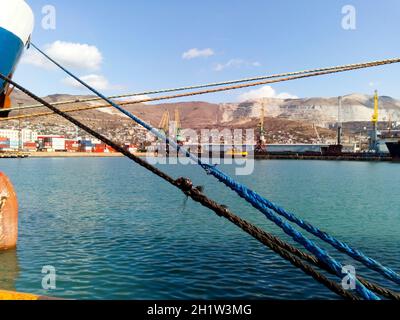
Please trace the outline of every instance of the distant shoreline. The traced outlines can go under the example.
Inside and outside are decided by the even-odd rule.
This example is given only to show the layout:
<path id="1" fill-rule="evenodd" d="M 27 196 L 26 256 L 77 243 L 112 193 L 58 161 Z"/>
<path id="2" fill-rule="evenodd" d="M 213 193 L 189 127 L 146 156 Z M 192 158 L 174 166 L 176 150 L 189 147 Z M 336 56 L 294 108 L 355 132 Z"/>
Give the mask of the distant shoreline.
<path id="1" fill-rule="evenodd" d="M 29 158 L 109 158 L 124 157 L 124 155 L 120 153 L 93 153 L 75 152 L 77 153 L 71 152 L 34 152 L 30 154 Z M 135 153 L 136 156 L 142 157 L 146 157 L 148 155 L 145 153 Z"/>

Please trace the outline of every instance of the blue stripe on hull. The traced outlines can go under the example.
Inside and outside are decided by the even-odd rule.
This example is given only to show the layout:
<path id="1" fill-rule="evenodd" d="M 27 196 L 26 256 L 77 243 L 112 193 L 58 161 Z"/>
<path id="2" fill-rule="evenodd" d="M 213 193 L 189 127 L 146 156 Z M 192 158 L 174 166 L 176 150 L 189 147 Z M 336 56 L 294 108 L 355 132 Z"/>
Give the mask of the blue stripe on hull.
<path id="1" fill-rule="evenodd" d="M 17 36 L 5 29 L 0 27 L 0 71 L 2 74 L 7 76 L 13 73 L 20 58 L 22 54 L 24 47 L 23 43 Z M 0 94 L 3 93 L 4 89 L 6 85 L 3 81 L 0 81 Z"/>

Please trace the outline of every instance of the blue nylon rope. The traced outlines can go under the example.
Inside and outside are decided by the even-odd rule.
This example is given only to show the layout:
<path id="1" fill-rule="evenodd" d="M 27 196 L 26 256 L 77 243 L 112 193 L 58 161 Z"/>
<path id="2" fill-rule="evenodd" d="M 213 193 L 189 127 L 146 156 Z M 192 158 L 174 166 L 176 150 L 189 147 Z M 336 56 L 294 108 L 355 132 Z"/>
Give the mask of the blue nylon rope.
<path id="1" fill-rule="evenodd" d="M 223 174 L 217 176 L 217 172 L 214 173 L 217 179 L 224 183 L 233 190 L 235 190 L 242 198 L 247 199 L 250 204 L 264 214 L 267 218 L 278 226 L 287 234 L 293 238 L 297 242 L 304 246 L 309 251 L 313 253 L 319 259 L 331 267 L 335 272 L 339 278 L 343 278 L 342 269 L 343 266 L 329 255 L 328 253 L 306 237 L 300 232 L 295 229 L 288 223 L 275 214 L 273 211 L 255 197 L 252 195 L 257 194 Z M 381 300 L 376 295 L 366 288 L 355 278 L 349 275 L 352 280 L 356 282 L 356 289 L 358 293 L 366 299 L 371 300 Z M 209 170 L 214 170 L 216 167 L 208 166 Z"/>
<path id="2" fill-rule="evenodd" d="M 183 152 L 189 158 L 197 163 L 210 174 L 211 174 L 259 210 L 270 220 L 283 229 L 285 233 L 292 237 L 295 241 L 301 244 L 308 250 L 314 254 L 322 261 L 331 267 L 335 272 L 339 278 L 343 278 L 342 269 L 342 265 L 334 259 L 324 250 L 299 232 L 273 212 L 269 206 L 273 207 L 270 202 L 263 198 L 259 195 L 245 186 L 238 183 L 215 167 L 204 163 L 198 158 L 185 149 L 180 146 L 174 141 L 168 138 L 156 129 L 109 99 L 65 68 L 46 54 L 33 44 L 30 44 L 38 51 L 62 70 L 91 91 L 118 110 L 145 128 L 159 138 L 173 146 L 176 149 Z M 353 275 L 349 274 L 349 279 L 355 281 L 357 292 L 364 298 L 368 300 L 379 300 L 381 299 L 359 282 Z M 282 209 L 281 214 L 287 212 Z"/>
<path id="3" fill-rule="evenodd" d="M 347 244 L 337 239 L 307 222 L 299 218 L 295 215 L 276 205 L 255 192 L 240 184 L 213 166 L 208 166 L 210 173 L 220 181 L 239 194 L 242 198 L 249 199 L 250 202 L 259 202 L 295 224 L 333 246 L 340 251 L 347 254 L 356 260 L 359 261 L 369 268 L 378 272 L 390 280 L 400 285 L 400 276 L 393 270 L 384 266 L 377 261 L 367 256 L 362 252 L 353 248 Z M 243 192 L 244 188 L 247 192 Z"/>

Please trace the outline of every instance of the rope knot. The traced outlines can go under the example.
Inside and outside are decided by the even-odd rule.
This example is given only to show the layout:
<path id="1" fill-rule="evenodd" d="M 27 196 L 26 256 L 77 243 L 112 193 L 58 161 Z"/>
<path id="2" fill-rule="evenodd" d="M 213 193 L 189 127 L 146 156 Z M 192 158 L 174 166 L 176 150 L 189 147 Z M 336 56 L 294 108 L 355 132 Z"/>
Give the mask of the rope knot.
<path id="1" fill-rule="evenodd" d="M 191 180 L 187 178 L 182 177 L 176 180 L 176 184 L 182 191 L 187 192 L 192 190 L 193 188 L 193 184 Z"/>

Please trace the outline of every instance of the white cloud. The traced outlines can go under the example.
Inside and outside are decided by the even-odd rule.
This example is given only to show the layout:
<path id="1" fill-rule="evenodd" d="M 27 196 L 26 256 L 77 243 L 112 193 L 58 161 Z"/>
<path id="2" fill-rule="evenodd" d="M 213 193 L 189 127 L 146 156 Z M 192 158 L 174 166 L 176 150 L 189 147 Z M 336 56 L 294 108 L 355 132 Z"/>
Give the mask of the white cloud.
<path id="1" fill-rule="evenodd" d="M 292 95 L 288 93 L 279 93 L 279 94 L 270 86 L 266 85 L 258 89 L 252 90 L 248 92 L 244 93 L 239 96 L 239 101 L 243 102 L 244 101 L 259 100 L 257 99 L 267 98 L 288 99 L 297 99 L 298 97 L 294 95 Z"/>
<path id="2" fill-rule="evenodd" d="M 23 55 L 21 61 L 21 63 L 33 65 L 37 67 L 42 67 L 49 68 L 49 69 L 53 67 L 52 64 L 44 59 L 44 57 L 40 55 L 37 51 L 33 51 L 33 49 L 29 50 L 26 50 Z"/>
<path id="3" fill-rule="evenodd" d="M 232 59 L 227 62 L 228 63 L 222 64 L 217 64 L 215 68 L 215 71 L 221 71 L 227 68 L 235 67 L 239 67 L 245 63 L 244 60 L 238 59 Z"/>
<path id="4" fill-rule="evenodd" d="M 220 63 L 215 66 L 214 70 L 219 72 L 229 68 L 239 68 L 245 66 L 256 67 L 260 67 L 261 65 L 261 63 L 256 61 L 257 62 L 251 62 L 241 59 L 232 59 L 227 62 L 223 64 Z"/>
<path id="5" fill-rule="evenodd" d="M 195 48 L 193 48 L 183 53 L 182 58 L 186 60 L 188 60 L 198 58 L 207 58 L 211 56 L 215 55 L 215 53 L 211 48 L 203 49 L 202 50 Z"/>
<path id="6" fill-rule="evenodd" d="M 111 85 L 108 79 L 105 77 L 101 75 L 93 74 L 92 74 L 80 77 L 81 81 L 82 80 L 91 86 L 98 90 L 117 90 L 121 89 L 121 86 Z M 80 89 L 80 88 L 85 89 L 79 82 L 72 78 L 69 77 L 62 80 L 62 82 L 66 85 L 70 87 Z"/>
<path id="7" fill-rule="evenodd" d="M 68 68 L 75 68 L 75 69 L 92 71 L 99 70 L 103 61 L 103 56 L 99 49 L 95 46 L 84 44 L 60 41 L 56 41 L 51 44 L 44 46 L 44 52 L 54 59 L 62 65 Z M 36 51 L 32 49 L 24 53 L 22 60 L 23 63 L 30 64 L 39 67 L 49 68 L 54 68 L 51 63 Z"/>

